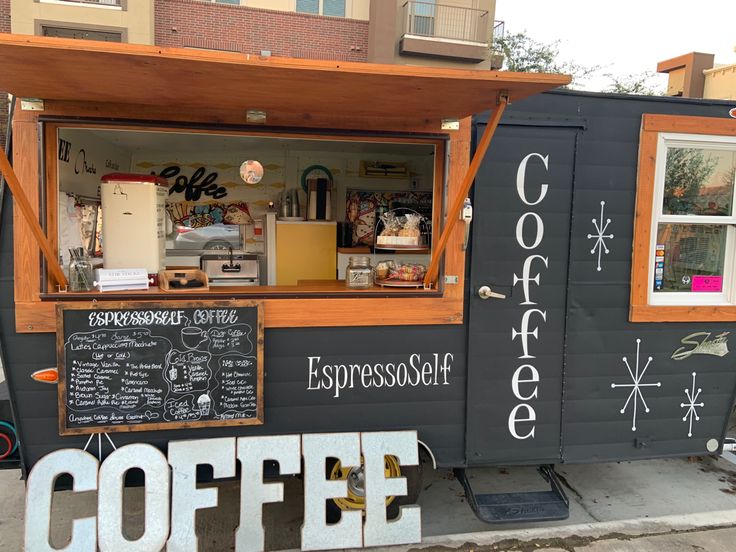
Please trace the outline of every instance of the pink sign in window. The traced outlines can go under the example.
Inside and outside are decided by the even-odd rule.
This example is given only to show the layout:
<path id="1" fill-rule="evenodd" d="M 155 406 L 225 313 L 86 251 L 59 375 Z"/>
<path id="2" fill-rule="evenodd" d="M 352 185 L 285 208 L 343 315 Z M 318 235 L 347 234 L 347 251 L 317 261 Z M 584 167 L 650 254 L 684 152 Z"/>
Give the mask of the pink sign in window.
<path id="1" fill-rule="evenodd" d="M 691 290 L 695 292 L 718 292 L 722 291 L 722 276 L 708 276 L 696 275 L 692 277 L 692 285 Z"/>

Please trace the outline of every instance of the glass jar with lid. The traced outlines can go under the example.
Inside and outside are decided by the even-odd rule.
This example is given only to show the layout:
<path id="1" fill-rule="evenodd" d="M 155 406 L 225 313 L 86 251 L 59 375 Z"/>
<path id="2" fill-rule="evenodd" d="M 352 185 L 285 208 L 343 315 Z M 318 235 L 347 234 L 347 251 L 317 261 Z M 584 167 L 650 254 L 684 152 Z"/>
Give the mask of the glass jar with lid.
<path id="1" fill-rule="evenodd" d="M 346 287 L 353 289 L 364 289 L 371 288 L 373 284 L 373 269 L 371 265 L 369 256 L 351 256 L 349 259 L 349 264 L 346 270 Z"/>

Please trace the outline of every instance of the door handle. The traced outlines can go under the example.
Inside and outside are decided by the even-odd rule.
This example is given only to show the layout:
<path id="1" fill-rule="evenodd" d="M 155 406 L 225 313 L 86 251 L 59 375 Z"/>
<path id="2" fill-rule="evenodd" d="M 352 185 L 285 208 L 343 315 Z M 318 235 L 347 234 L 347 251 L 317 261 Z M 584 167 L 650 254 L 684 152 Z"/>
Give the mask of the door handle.
<path id="1" fill-rule="evenodd" d="M 491 291 L 493 290 L 488 286 L 483 286 L 478 289 L 478 295 L 481 299 L 485 300 L 490 298 L 501 299 L 506 299 L 506 295 L 499 293 Z"/>

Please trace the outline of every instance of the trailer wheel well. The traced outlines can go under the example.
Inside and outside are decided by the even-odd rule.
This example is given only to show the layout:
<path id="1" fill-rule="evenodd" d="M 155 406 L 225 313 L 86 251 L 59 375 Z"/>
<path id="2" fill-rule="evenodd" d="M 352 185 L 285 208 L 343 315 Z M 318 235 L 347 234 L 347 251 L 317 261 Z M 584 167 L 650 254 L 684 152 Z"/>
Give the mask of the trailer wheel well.
<path id="1" fill-rule="evenodd" d="M 419 439 L 418 442 L 419 444 L 429 456 L 432 462 L 433 469 L 435 470 L 437 469 L 437 465 L 435 457 L 432 451 L 428 445 Z"/>

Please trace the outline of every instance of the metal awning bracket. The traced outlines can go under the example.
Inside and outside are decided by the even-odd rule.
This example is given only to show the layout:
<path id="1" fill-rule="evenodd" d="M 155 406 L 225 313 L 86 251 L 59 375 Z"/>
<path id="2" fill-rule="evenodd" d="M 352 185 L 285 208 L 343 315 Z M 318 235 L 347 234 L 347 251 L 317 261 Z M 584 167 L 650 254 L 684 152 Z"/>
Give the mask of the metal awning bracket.
<path id="1" fill-rule="evenodd" d="M 442 119 L 441 124 L 441 130 L 447 131 L 450 130 L 460 130 L 460 123 L 459 119 Z"/>
<path id="2" fill-rule="evenodd" d="M 45 107 L 44 100 L 36 98 L 21 98 L 21 110 L 26 111 L 44 111 Z"/>

